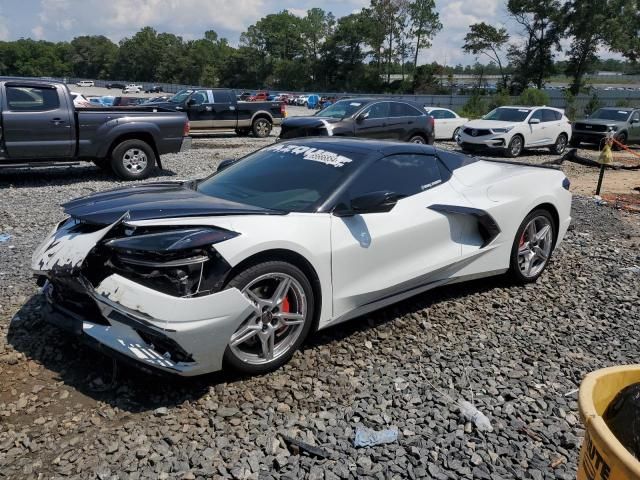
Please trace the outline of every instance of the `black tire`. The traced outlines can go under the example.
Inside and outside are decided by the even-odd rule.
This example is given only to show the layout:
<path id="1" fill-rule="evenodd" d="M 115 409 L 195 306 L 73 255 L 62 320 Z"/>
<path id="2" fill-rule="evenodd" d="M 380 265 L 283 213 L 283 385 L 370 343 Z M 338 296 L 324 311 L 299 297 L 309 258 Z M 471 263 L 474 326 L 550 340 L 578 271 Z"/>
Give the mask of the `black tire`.
<path id="1" fill-rule="evenodd" d="M 245 374 L 255 375 L 272 371 L 287 363 L 295 352 L 302 345 L 310 331 L 314 321 L 315 309 L 315 300 L 311 283 L 304 273 L 297 267 L 287 262 L 281 261 L 266 261 L 248 267 L 234 276 L 227 284 L 225 288 L 236 288 L 241 291 L 255 280 L 264 275 L 275 274 L 285 274 L 297 280 L 302 288 L 306 299 L 306 316 L 300 332 L 295 342 L 291 344 L 285 352 L 270 362 L 259 364 L 248 363 L 238 358 L 229 345 L 225 348 L 224 357 L 224 365 L 232 369 Z"/>
<path id="2" fill-rule="evenodd" d="M 414 135 L 409 138 L 408 143 L 425 144 L 427 144 L 427 142 L 425 138 L 421 135 Z"/>
<path id="3" fill-rule="evenodd" d="M 522 284 L 531 283 L 535 282 L 547 267 L 551 259 L 552 254 L 554 250 L 558 227 L 548 210 L 538 208 L 529 213 L 525 218 L 517 230 L 512 247 L 510 257 L 510 266 L 508 274 L 515 283 Z M 529 223 L 534 219 L 540 217 L 546 218 L 551 228 L 551 246 L 546 261 L 540 271 L 531 276 L 527 276 L 522 272 L 520 268 L 518 255 L 522 240 L 524 240 L 524 232 Z"/>
<path id="4" fill-rule="evenodd" d="M 627 136 L 626 132 L 622 132 L 615 136 L 615 140 L 617 140 L 620 144 L 625 145 L 626 145 L 627 141 Z M 613 148 L 615 151 L 619 151 L 623 149 L 622 148 L 616 144 L 613 144 Z"/>
<path id="5" fill-rule="evenodd" d="M 246 128 L 242 128 L 240 129 L 236 129 L 235 132 L 238 136 L 245 137 L 249 135 L 251 131 L 250 129 Z"/>
<path id="6" fill-rule="evenodd" d="M 577 148 L 580 146 L 581 142 L 581 140 L 577 138 L 572 138 L 569 143 L 571 147 L 576 148 Z"/>
<path id="7" fill-rule="evenodd" d="M 454 131 L 453 133 L 452 140 L 457 142 L 457 137 L 458 139 L 459 135 L 461 128 L 459 127 L 457 127 Z"/>
<path id="8" fill-rule="evenodd" d="M 156 162 L 156 157 L 154 152 L 150 145 L 143 141 L 138 139 L 124 140 L 113 149 L 111 157 L 111 166 L 114 172 L 121 178 L 127 180 L 137 180 L 147 178 L 155 168 Z M 146 161 L 143 161 L 143 153 Z M 136 159 L 132 157 L 139 157 Z"/>
<path id="9" fill-rule="evenodd" d="M 263 117 L 254 120 L 252 127 L 252 131 L 254 136 L 260 138 L 265 138 L 269 136 L 271 132 L 273 126 L 271 122 L 267 119 Z"/>
<path id="10" fill-rule="evenodd" d="M 567 141 L 568 139 L 566 134 L 565 133 L 561 133 L 556 140 L 555 144 L 551 147 L 550 148 L 551 153 L 558 155 L 562 155 L 566 150 L 567 145 Z"/>
<path id="11" fill-rule="evenodd" d="M 509 144 L 505 150 L 505 156 L 509 158 L 516 158 L 521 154 L 524 149 L 524 138 L 520 135 L 514 135 L 511 140 Z M 517 146 L 519 141 L 519 147 Z"/>

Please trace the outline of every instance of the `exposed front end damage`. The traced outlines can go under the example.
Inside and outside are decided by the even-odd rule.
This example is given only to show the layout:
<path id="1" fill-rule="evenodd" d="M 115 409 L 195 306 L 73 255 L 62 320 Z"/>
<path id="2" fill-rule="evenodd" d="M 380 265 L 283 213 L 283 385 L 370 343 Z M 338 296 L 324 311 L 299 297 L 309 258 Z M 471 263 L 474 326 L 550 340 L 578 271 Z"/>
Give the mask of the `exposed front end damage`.
<path id="1" fill-rule="evenodd" d="M 126 224 L 126 214 L 108 226 L 91 224 L 72 218 L 62 223 L 37 250 L 32 261 L 32 267 L 46 281 L 43 289 L 48 305 L 45 319 L 78 335 L 89 344 L 141 366 L 185 376 L 191 376 L 220 370 L 225 349 L 232 334 L 254 309 L 253 305 L 236 289 L 222 289 L 230 267 L 214 248 L 213 244 L 235 237 L 238 233 L 212 227 L 137 227 Z"/>

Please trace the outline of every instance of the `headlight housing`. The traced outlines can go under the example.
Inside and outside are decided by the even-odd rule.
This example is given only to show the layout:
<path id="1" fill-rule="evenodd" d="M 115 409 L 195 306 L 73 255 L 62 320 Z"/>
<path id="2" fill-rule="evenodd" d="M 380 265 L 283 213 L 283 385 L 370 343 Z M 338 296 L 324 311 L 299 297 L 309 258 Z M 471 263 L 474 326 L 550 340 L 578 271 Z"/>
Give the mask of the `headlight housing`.
<path id="1" fill-rule="evenodd" d="M 239 233 L 214 227 L 167 228 L 162 230 L 140 228 L 135 230 L 125 226 L 100 244 L 87 259 L 84 266 L 84 274 L 95 286 L 109 275 L 116 273 L 126 278 L 163 293 L 178 297 L 191 297 L 209 294 L 221 290 L 226 274 L 232 268 L 213 247 L 217 243 L 236 237 Z"/>
<path id="2" fill-rule="evenodd" d="M 608 125 L 608 131 L 616 131 L 618 130 L 618 126 L 614 125 L 610 125 L 609 127 Z"/>
<path id="3" fill-rule="evenodd" d="M 510 131 L 515 127 L 513 126 L 508 126 L 510 127 L 493 128 L 491 129 L 492 133 L 496 134 L 503 133 L 507 133 Z"/>

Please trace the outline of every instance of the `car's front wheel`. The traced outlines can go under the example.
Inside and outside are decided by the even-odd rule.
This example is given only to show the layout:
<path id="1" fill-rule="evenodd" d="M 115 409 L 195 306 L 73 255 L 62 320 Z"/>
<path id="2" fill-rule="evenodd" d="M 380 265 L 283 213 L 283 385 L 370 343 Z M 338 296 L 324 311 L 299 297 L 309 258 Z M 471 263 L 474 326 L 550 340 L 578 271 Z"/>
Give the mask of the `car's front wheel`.
<path id="1" fill-rule="evenodd" d="M 519 283 L 534 283 L 546 267 L 553 251 L 556 235 L 556 226 L 550 213 L 544 209 L 536 209 L 527 215 L 521 224 L 516 234 L 511 252 L 510 265 L 510 276 Z"/>
<path id="2" fill-rule="evenodd" d="M 459 128 L 461 127 L 457 127 L 454 131 L 453 133 L 452 140 L 458 142 L 460 134 L 461 129 Z"/>
<path id="3" fill-rule="evenodd" d="M 224 354 L 225 364 L 238 371 L 249 374 L 261 374 L 278 368 L 287 362 L 305 339 L 313 323 L 315 304 L 313 290 L 308 279 L 300 269 L 290 263 L 281 261 L 267 261 L 249 267 L 237 274 L 227 284 L 227 288 L 237 287 L 253 306 L 253 313 L 241 323 L 231 337 Z"/>
<path id="4" fill-rule="evenodd" d="M 524 147 L 524 141 L 522 136 L 518 135 L 514 135 L 510 142 L 505 151 L 505 155 L 510 158 L 516 158 L 521 154 Z"/>
<path id="5" fill-rule="evenodd" d="M 550 149 L 552 153 L 558 155 L 562 155 L 566 149 L 566 148 L 568 141 L 567 135 L 565 133 L 561 133 L 556 140 L 555 144 Z"/>
<path id="6" fill-rule="evenodd" d="M 414 135 L 409 139 L 409 143 L 422 144 L 426 144 L 427 142 L 423 136 L 421 135 Z"/>

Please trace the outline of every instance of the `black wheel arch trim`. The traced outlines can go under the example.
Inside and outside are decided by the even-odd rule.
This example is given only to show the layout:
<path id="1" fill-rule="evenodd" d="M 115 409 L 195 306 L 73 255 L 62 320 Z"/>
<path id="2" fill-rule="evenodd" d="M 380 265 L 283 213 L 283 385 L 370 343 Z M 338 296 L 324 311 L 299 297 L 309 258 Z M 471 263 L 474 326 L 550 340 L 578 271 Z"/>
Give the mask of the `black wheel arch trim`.
<path id="1" fill-rule="evenodd" d="M 487 246 L 501 233 L 501 230 L 493 217 L 487 211 L 470 207 L 454 205 L 439 204 L 435 204 L 428 207 L 431 210 L 445 214 L 455 214 L 473 217 L 478 223 L 478 230 L 483 239 L 482 249 Z"/>

